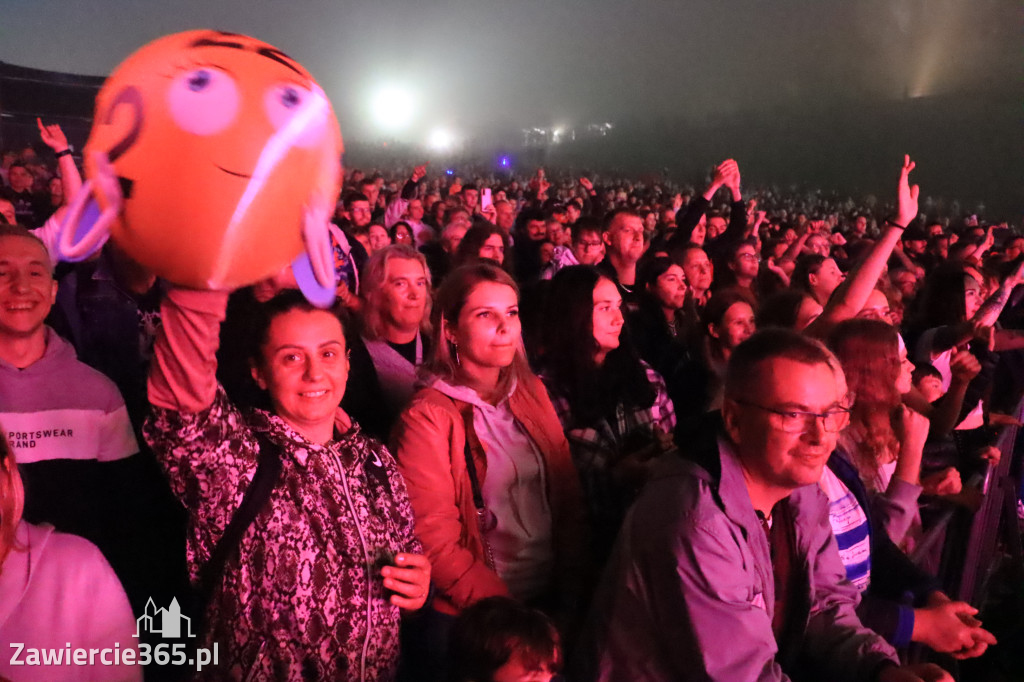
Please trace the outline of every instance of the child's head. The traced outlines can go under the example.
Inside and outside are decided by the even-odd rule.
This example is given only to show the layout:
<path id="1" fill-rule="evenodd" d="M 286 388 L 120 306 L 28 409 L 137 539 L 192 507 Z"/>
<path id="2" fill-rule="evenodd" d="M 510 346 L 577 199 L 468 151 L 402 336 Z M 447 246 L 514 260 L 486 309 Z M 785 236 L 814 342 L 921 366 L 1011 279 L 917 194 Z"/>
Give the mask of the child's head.
<path id="1" fill-rule="evenodd" d="M 930 364 L 925 363 L 917 366 L 912 374 L 912 380 L 914 387 L 918 389 L 929 403 L 933 402 L 941 397 L 946 392 L 943 388 L 941 375 L 937 369 Z"/>
<path id="2" fill-rule="evenodd" d="M 560 637 L 557 630 L 549 618 L 541 612 L 506 597 L 490 597 L 482 600 L 462 611 L 453 627 L 449 648 L 451 679 L 455 682 L 549 682 L 561 665 Z"/>

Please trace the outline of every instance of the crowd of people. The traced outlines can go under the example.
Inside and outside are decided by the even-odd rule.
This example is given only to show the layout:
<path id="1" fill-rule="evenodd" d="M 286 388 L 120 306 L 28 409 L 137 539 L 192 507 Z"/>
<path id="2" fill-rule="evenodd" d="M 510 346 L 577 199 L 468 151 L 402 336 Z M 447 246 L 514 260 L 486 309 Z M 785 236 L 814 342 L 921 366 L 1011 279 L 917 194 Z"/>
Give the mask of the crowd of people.
<path id="1" fill-rule="evenodd" d="M 161 280 L 131 261 L 112 241 L 84 264 L 57 263 L 55 237 L 66 203 L 82 184 L 61 129 L 39 124 L 59 168 L 4 154 L 0 206 L 0 639 L 33 649 L 76 647 L 138 651 L 162 639 L 136 629 L 153 605 L 180 604 L 198 631 L 197 646 L 218 651 L 217 663 L 203 669 L 147 667 L 151 679 L 512 681 L 521 680 L 951 680 L 936 663 L 901 664 L 900 653 L 916 642 L 943 660 L 978 658 L 997 642 L 971 605 L 946 596 L 929 553 L 915 553 L 941 505 L 963 504 L 969 481 L 999 459 L 993 428 L 1013 422 L 1024 384 L 1019 284 L 1024 283 L 1024 237 L 970 217 L 955 223 L 921 214 L 909 156 L 901 167 L 894 203 L 865 211 L 853 203 L 744 194 L 740 165 L 730 158 L 715 167 L 706 188 L 690 193 L 620 181 L 604 186 L 585 177 L 461 178 L 417 166 L 408 173 L 347 172 L 331 230 L 337 301 L 332 309 L 316 308 L 298 292 L 290 269 L 237 292 L 191 290 Z M 4 653 L 0 679 L 84 679 L 83 668 L 22 668 Z M 88 679 L 140 679 L 142 672 L 122 655 L 120 665 L 91 664 Z"/>

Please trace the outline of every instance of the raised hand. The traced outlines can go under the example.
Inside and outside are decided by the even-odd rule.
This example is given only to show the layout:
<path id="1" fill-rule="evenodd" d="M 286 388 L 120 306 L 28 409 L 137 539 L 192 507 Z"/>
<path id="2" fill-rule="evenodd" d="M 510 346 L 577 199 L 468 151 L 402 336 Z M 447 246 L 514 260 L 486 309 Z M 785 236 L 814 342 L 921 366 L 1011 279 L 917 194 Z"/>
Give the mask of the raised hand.
<path id="1" fill-rule="evenodd" d="M 492 224 L 496 224 L 496 210 L 493 204 L 491 204 L 481 210 L 481 214 L 486 220 Z"/>
<path id="2" fill-rule="evenodd" d="M 898 187 L 898 206 L 896 222 L 901 226 L 906 227 L 917 218 L 919 207 L 918 203 L 919 185 L 909 185 L 909 175 L 916 165 L 910 158 L 908 154 L 905 158 L 901 171 Z"/>
<path id="3" fill-rule="evenodd" d="M 61 152 L 70 148 L 67 139 L 60 126 L 57 124 L 43 125 L 41 118 L 37 118 L 37 123 L 40 133 L 41 140 L 55 152 Z"/>
<path id="4" fill-rule="evenodd" d="M 713 172 L 711 185 L 716 188 L 726 184 L 727 178 L 731 171 L 730 160 L 727 160 L 718 165 Z"/>
<path id="5" fill-rule="evenodd" d="M 429 162 L 425 162 L 424 164 L 416 166 L 413 171 L 411 178 L 413 182 L 417 182 L 421 179 L 426 175 L 426 168 Z"/>
<path id="6" fill-rule="evenodd" d="M 977 358 L 968 350 L 959 350 L 952 355 L 950 361 L 950 366 L 952 381 L 963 384 L 968 383 L 976 377 L 981 371 L 981 365 Z"/>
<path id="7" fill-rule="evenodd" d="M 726 177 L 725 182 L 734 195 L 734 200 L 739 193 L 741 181 L 741 177 L 737 162 L 731 159 L 726 162 L 730 164 Z"/>

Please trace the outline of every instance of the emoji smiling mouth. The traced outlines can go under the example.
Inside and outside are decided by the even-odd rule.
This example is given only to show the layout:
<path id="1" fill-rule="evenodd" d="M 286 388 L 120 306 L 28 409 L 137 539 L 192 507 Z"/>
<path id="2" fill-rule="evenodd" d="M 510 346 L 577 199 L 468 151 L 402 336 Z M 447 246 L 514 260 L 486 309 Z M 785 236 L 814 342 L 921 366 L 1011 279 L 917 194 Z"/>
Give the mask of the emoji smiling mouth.
<path id="1" fill-rule="evenodd" d="M 248 179 L 251 178 L 251 175 L 240 173 L 235 172 L 224 168 L 216 164 L 214 164 L 216 167 L 224 172 L 234 176 Z"/>

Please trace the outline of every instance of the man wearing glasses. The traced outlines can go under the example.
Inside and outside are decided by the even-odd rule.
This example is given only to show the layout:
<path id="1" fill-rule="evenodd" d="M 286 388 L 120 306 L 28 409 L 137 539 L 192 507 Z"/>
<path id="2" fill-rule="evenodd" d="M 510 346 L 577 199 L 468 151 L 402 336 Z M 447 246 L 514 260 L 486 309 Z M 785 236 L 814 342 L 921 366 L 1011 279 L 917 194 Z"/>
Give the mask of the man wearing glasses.
<path id="1" fill-rule="evenodd" d="M 865 628 L 856 616 L 857 589 L 846 580 L 828 518 L 827 500 L 816 486 L 841 430 L 848 421 L 846 386 L 837 360 L 818 342 L 786 330 L 764 330 L 734 349 L 728 365 L 722 415 L 711 415 L 701 436 L 678 445 L 688 461 L 676 460 L 650 482 L 625 520 L 596 600 L 590 680 L 772 680 L 805 679 L 898 681 L 953 680 L 936 666 L 899 668 L 895 652 L 880 636 Z"/>
<path id="2" fill-rule="evenodd" d="M 571 229 L 571 245 L 556 246 L 551 261 L 544 268 L 541 273 L 541 279 L 551 279 L 560 269 L 574 265 L 595 265 L 602 261 L 605 255 L 605 245 L 602 239 L 600 226 L 591 218 L 582 218 Z"/>

